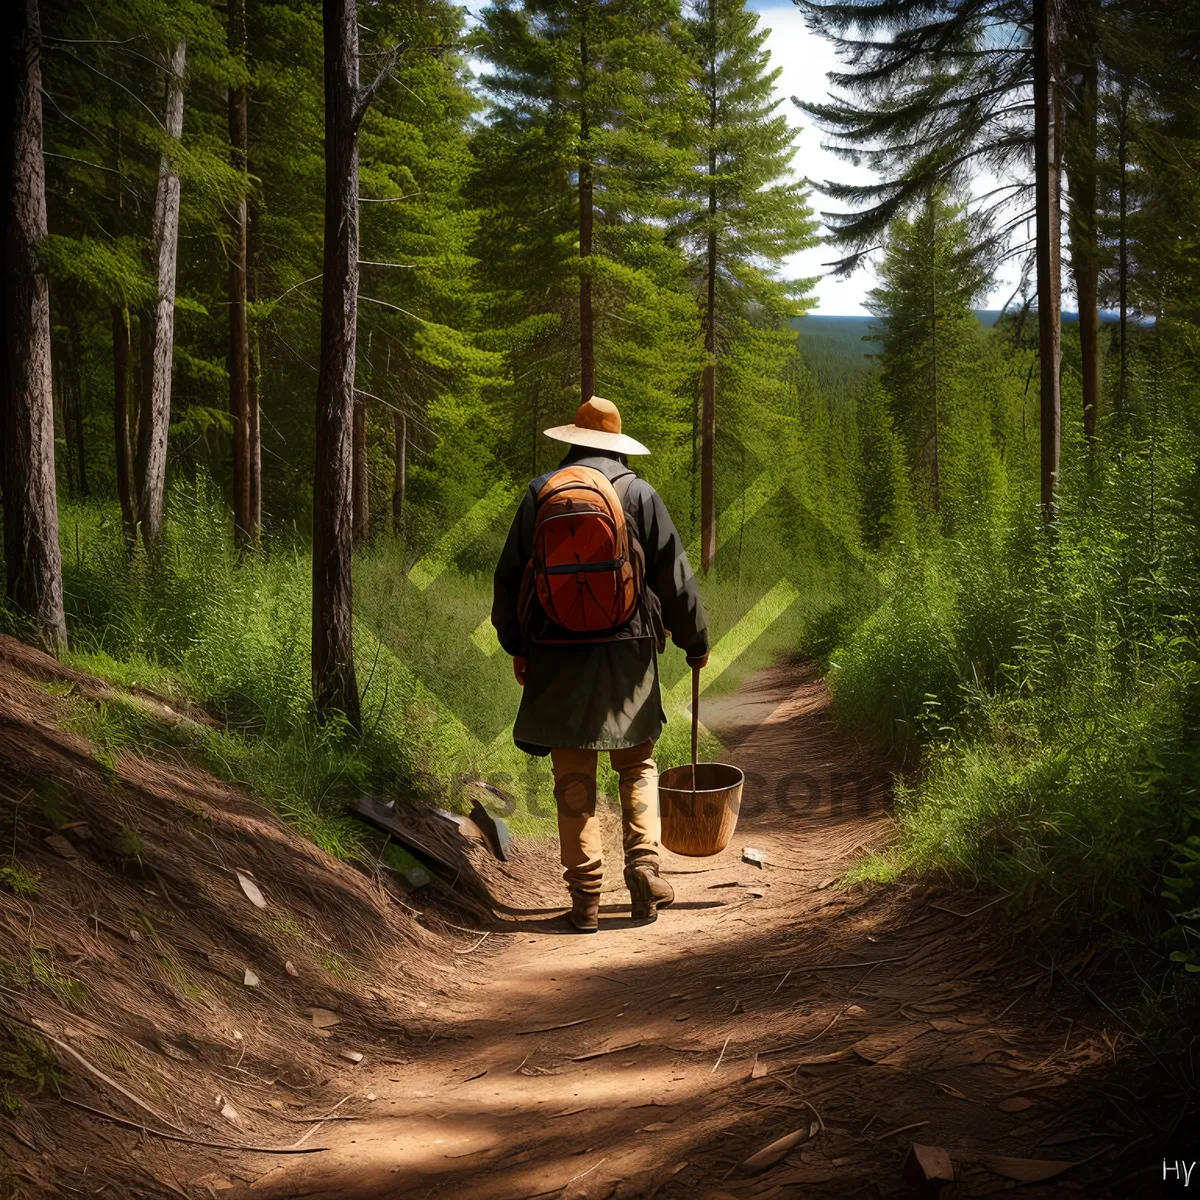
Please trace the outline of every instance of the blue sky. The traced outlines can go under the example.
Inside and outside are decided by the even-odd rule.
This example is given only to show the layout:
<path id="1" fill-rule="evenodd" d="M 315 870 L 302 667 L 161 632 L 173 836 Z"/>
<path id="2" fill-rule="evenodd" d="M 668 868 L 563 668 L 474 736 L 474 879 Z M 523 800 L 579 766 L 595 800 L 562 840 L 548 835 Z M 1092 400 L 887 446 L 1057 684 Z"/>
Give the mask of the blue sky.
<path id="1" fill-rule="evenodd" d="M 771 29 L 767 44 L 774 67 L 783 67 L 777 86 L 778 93 L 784 100 L 783 110 L 800 131 L 794 167 L 797 175 L 819 181 L 830 179 L 848 182 L 871 179 L 872 172 L 854 167 L 821 148 L 819 131 L 812 127 L 790 100 L 793 95 L 809 101 L 824 98 L 830 90 L 825 75 L 839 64 L 828 42 L 807 30 L 802 14 L 790 0 L 750 0 L 749 7 L 760 16 L 760 25 Z M 827 314 L 862 313 L 865 294 L 874 283 L 873 273 L 861 268 L 846 280 L 826 276 L 823 264 L 835 256 L 833 248 L 821 244 L 794 257 L 788 264 L 788 274 L 797 277 L 822 276 L 815 290 L 820 303 L 816 311 Z M 815 193 L 811 204 L 818 213 L 833 202 Z"/>
<path id="2" fill-rule="evenodd" d="M 845 162 L 821 147 L 821 135 L 789 100 L 792 95 L 808 101 L 823 99 L 831 92 L 826 75 L 840 65 L 828 42 L 808 30 L 801 13 L 790 0 L 748 0 L 748 7 L 760 15 L 760 26 L 771 30 L 767 45 L 772 57 L 772 66 L 784 69 L 777 86 L 787 117 L 800 129 L 794 166 L 796 175 L 819 182 L 832 179 L 841 182 L 870 181 L 873 173 Z M 821 244 L 792 258 L 786 268 L 792 277 L 822 276 L 815 289 L 819 302 L 817 312 L 832 315 L 862 313 L 866 292 L 876 283 L 871 267 L 862 267 L 846 280 L 825 276 L 823 264 L 835 256 L 833 248 Z M 1020 272 L 1009 263 L 982 306 L 998 308 L 1009 298 Z M 816 212 L 836 206 L 833 200 L 815 193 L 811 203 Z M 980 179 L 977 192 L 995 186 L 994 179 Z"/>
<path id="3" fill-rule="evenodd" d="M 760 26 L 770 29 L 767 45 L 773 67 L 783 67 L 776 89 L 784 112 L 800 131 L 793 165 L 797 176 L 819 182 L 830 180 L 847 182 L 871 180 L 873 173 L 864 168 L 855 167 L 821 148 L 821 133 L 810 125 L 790 100 L 793 95 L 805 100 L 820 100 L 829 94 L 828 72 L 837 68 L 839 63 L 827 40 L 809 31 L 799 10 L 790 0 L 747 0 L 749 8 L 760 16 Z M 789 278 L 819 277 L 815 290 L 818 301 L 817 312 L 828 315 L 864 314 L 864 297 L 877 281 L 869 264 L 844 280 L 827 275 L 823 265 L 837 255 L 829 245 L 818 245 L 789 259 L 784 270 Z M 990 295 L 984 299 L 983 307 L 998 308 L 1010 297 L 1020 272 L 1011 263 L 1001 273 Z M 814 192 L 811 202 L 815 212 L 836 206 L 830 199 Z M 982 176 L 975 189 L 977 194 L 996 186 L 996 180 Z M 468 0 L 467 12 L 472 15 L 482 9 L 484 0 Z"/>

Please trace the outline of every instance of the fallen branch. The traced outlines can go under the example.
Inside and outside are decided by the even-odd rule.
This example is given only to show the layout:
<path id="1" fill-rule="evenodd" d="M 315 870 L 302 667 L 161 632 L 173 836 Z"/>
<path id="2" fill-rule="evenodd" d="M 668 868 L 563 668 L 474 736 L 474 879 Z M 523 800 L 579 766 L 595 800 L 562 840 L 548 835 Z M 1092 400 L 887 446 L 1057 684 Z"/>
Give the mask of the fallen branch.
<path id="1" fill-rule="evenodd" d="M 304 1143 L 316 1132 L 320 1129 L 322 1125 L 336 1113 L 338 1109 L 358 1093 L 351 1093 L 345 1097 L 326 1114 L 315 1123 L 311 1129 L 288 1149 L 293 1152 L 299 1152 Z"/>
<path id="2" fill-rule="evenodd" d="M 1001 900 L 1010 897 L 1012 893 L 1003 893 L 992 900 L 977 908 L 966 913 L 960 913 L 940 905 L 929 903 L 928 907 L 948 914 L 961 919 L 966 919 L 979 913 L 990 907 Z"/>
<path id="3" fill-rule="evenodd" d="M 759 1052 L 763 1055 L 767 1055 L 781 1053 L 806 1046 L 814 1042 L 827 1033 L 847 1009 L 841 1009 L 819 1033 L 803 1041 L 775 1049 Z"/>
<path id="4" fill-rule="evenodd" d="M 710 1073 L 715 1073 L 721 1064 L 725 1051 L 726 1050 L 732 1035 L 729 1035 L 725 1040 L 717 1059 Z"/>
<path id="5" fill-rule="evenodd" d="M 929 1124 L 929 1120 L 924 1120 L 895 1128 L 875 1136 L 873 1140 L 884 1140 L 894 1135 L 916 1129 Z"/>
<path id="6" fill-rule="evenodd" d="M 93 1107 L 64 1096 L 60 1098 L 63 1103 L 103 1118 L 125 1127 L 149 1133 L 166 1140 L 198 1146 L 245 1152 L 276 1154 L 309 1153 L 324 1152 L 328 1147 L 314 1147 L 302 1150 L 295 1147 L 283 1148 L 264 1147 L 213 1141 L 195 1138 L 185 1135 L 168 1133 Z"/>
<path id="7" fill-rule="evenodd" d="M 850 962 L 810 966 L 804 969 L 811 971 L 850 969 L 865 967 L 871 967 L 890 963 L 907 961 L 910 955 L 906 955 L 876 960 L 857 962 Z"/>
<path id="8" fill-rule="evenodd" d="M 570 1061 L 579 1062 L 605 1056 L 640 1047 L 642 1042 L 636 1042 L 618 1046 L 613 1048 L 594 1051 L 573 1057 Z"/>
<path id="9" fill-rule="evenodd" d="M 572 1027 L 593 1021 L 600 1018 L 598 1016 L 562 1023 L 554 1026 L 537 1028 L 518 1032 L 518 1036 L 524 1036 L 554 1031 Z"/>

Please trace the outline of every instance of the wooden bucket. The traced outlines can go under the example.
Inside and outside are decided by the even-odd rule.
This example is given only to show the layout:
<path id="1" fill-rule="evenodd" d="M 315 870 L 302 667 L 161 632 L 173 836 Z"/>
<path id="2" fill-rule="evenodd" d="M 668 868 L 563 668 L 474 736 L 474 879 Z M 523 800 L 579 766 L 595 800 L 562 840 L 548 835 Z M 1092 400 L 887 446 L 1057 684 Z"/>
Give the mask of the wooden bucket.
<path id="1" fill-rule="evenodd" d="M 689 764 L 668 769 L 660 775 L 659 788 L 662 845 L 673 853 L 691 857 L 705 857 L 717 854 L 726 848 L 734 833 L 739 812 L 744 780 L 743 771 L 731 765 L 718 763 L 700 763 L 695 768 L 695 787 L 693 791 L 693 767 Z"/>
<path id="2" fill-rule="evenodd" d="M 692 674 L 691 735 L 691 764 L 668 769 L 659 778 L 659 795 L 662 830 L 660 843 L 673 853 L 693 857 L 709 857 L 724 850 L 732 838 L 740 808 L 744 776 L 741 770 L 731 765 L 716 763 L 697 763 L 700 665 L 694 665 Z"/>

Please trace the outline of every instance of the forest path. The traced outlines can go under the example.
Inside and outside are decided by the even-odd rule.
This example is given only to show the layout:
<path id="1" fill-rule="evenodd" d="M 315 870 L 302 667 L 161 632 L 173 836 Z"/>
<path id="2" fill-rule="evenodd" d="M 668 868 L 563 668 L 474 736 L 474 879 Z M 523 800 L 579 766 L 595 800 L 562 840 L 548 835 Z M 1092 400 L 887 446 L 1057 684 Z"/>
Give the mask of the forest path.
<path id="1" fill-rule="evenodd" d="M 321 1126 L 313 1140 L 325 1153 L 273 1163 L 245 1195 L 280 1197 L 464 1197 L 493 1200 L 541 1197 L 872 1196 L 897 1193 L 909 1139 L 950 1149 L 964 1195 L 987 1195 L 1026 1182 L 1032 1195 L 1106 1194 L 1129 1131 L 1113 1132 L 1124 1086 L 1112 1080 L 1115 1038 L 1076 1010 L 1069 978 L 1086 960 L 1062 963 L 1016 936 L 988 896 L 933 899 L 929 891 L 849 893 L 829 884 L 857 850 L 887 837 L 888 773 L 835 730 L 823 680 L 794 666 L 761 671 L 732 696 L 705 703 L 704 715 L 748 777 L 746 804 L 731 848 L 713 860 L 666 859 L 678 900 L 654 925 L 633 926 L 612 845 L 598 937 L 567 933 L 553 909 L 529 910 L 485 964 L 489 981 L 460 995 L 426 1052 L 410 1062 L 358 1071 L 355 1096 L 339 1112 L 359 1119 Z M 762 1174 L 749 1175 L 738 1164 L 772 1140 L 802 1130 L 799 1143 Z M 740 861 L 747 845 L 765 851 L 764 869 Z"/>

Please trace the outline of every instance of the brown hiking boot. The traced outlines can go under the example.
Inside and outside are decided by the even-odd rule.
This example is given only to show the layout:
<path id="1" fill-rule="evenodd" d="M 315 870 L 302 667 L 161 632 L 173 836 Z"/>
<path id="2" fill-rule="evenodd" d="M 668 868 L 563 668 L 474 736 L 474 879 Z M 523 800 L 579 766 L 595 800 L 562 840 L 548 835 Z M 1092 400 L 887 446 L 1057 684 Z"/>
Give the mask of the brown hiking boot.
<path id="1" fill-rule="evenodd" d="M 671 904 L 675 897 L 672 885 L 660 876 L 657 864 L 653 865 L 626 866 L 624 878 L 631 895 L 631 916 L 634 921 L 653 922 L 657 917 L 657 910 Z"/>
<path id="2" fill-rule="evenodd" d="M 572 908 L 568 916 L 569 923 L 578 931 L 585 933 L 598 933 L 599 894 L 580 891 L 571 887 Z"/>

